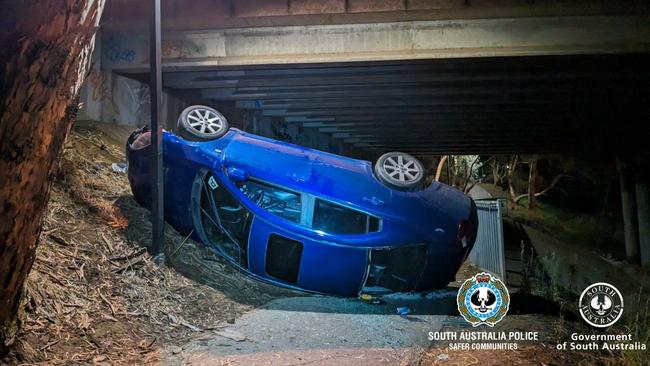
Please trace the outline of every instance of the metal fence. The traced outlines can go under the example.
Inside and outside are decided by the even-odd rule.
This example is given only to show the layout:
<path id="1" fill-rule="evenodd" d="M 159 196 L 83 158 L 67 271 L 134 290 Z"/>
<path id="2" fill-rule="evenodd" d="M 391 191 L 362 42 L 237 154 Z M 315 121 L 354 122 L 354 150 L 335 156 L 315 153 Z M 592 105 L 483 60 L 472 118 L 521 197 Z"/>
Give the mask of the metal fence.
<path id="1" fill-rule="evenodd" d="M 506 273 L 502 216 L 502 210 L 505 205 L 505 200 L 476 200 L 479 224 L 476 242 L 469 256 L 469 260 L 474 264 L 484 270 L 488 271 L 504 281 Z"/>

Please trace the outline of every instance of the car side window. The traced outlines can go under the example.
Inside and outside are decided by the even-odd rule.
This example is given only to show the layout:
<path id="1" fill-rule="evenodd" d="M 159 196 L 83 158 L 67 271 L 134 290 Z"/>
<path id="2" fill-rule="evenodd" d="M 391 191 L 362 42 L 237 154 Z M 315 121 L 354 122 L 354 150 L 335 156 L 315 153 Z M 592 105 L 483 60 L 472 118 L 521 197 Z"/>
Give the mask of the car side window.
<path id="1" fill-rule="evenodd" d="M 257 205 L 263 209 L 275 215 L 286 219 L 295 223 L 300 223 L 302 207 L 300 194 L 286 190 L 257 181 L 249 180 L 237 184 L 242 193 Z"/>
<path id="2" fill-rule="evenodd" d="M 334 234 L 360 234 L 379 231 L 379 219 L 361 212 L 339 205 L 322 200 L 316 199 L 313 218 L 312 229 Z"/>

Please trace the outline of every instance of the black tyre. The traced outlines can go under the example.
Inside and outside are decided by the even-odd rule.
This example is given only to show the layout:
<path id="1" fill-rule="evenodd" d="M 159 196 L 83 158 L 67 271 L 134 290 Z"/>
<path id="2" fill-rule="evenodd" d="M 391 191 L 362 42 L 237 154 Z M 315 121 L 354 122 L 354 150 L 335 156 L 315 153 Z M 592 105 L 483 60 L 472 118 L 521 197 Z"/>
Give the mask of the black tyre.
<path id="1" fill-rule="evenodd" d="M 227 132 L 229 127 L 226 118 L 219 112 L 213 108 L 201 105 L 194 105 L 185 109 L 179 117 L 178 122 L 179 127 L 193 137 L 203 140 L 211 140 L 216 139 L 222 136 Z"/>
<path id="2" fill-rule="evenodd" d="M 378 179 L 387 185 L 393 188 L 406 191 L 411 191 L 420 188 L 425 178 L 425 172 L 424 167 L 420 161 L 414 157 L 405 153 L 399 152 L 389 152 L 381 156 L 377 161 L 374 167 L 375 174 Z"/>

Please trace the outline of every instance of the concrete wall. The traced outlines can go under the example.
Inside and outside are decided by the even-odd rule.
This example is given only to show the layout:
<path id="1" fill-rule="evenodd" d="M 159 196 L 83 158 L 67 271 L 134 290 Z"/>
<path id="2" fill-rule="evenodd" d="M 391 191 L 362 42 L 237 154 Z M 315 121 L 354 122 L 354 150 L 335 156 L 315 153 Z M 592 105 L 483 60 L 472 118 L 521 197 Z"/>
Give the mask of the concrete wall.
<path id="1" fill-rule="evenodd" d="M 101 102 L 100 113 L 95 119 L 99 121 L 128 125 L 143 125 L 149 123 L 150 117 L 150 99 L 149 87 L 137 81 L 113 74 L 109 71 L 100 70 L 96 74 L 91 76 L 89 93 L 93 101 Z"/>
<path id="2" fill-rule="evenodd" d="M 84 103 L 78 114 L 78 120 L 84 120 L 136 126 L 140 126 L 150 123 L 150 95 L 148 86 L 137 81 L 105 70 L 93 70 L 89 76 L 81 92 L 80 102 Z M 166 126 L 172 126 L 185 105 L 182 100 L 168 93 L 163 93 L 162 105 L 163 109 L 161 117 Z"/>
<path id="3" fill-rule="evenodd" d="M 127 61 L 138 54 L 116 47 L 109 38 L 109 42 L 102 47 L 97 47 L 93 56 L 94 62 L 92 69 L 80 94 L 81 109 L 78 114 L 78 120 L 111 123 L 120 125 L 141 126 L 150 123 L 150 97 L 148 85 L 127 77 L 116 74 L 111 68 L 115 60 Z M 339 154 L 345 154 L 353 156 L 365 156 L 362 151 L 355 150 L 346 144 L 314 129 L 305 129 L 299 124 L 286 124 L 279 118 L 262 116 L 261 111 L 249 111 L 237 108 L 234 102 L 206 102 L 196 95 L 178 93 L 183 99 L 164 91 L 162 104 L 163 108 L 161 118 L 168 130 L 176 126 L 177 119 L 183 109 L 191 104 L 208 104 L 221 112 L 228 119 L 230 126 L 268 137 L 293 143 L 303 146 Z M 128 40 L 136 45 L 143 40 L 135 37 Z M 173 52 L 183 52 L 180 48 Z"/>
<path id="4" fill-rule="evenodd" d="M 80 94 L 80 101 L 82 105 L 78 115 L 79 120 L 113 123 L 123 125 L 141 126 L 149 123 L 151 118 L 150 107 L 150 94 L 148 85 L 133 79 L 116 74 L 110 68 L 106 68 L 102 61 L 102 47 L 96 47 L 93 56 L 93 65 Z M 163 92 L 163 112 L 161 116 L 167 127 L 173 125 L 186 103 L 170 93 Z M 98 38 L 101 43 L 101 37 Z"/>

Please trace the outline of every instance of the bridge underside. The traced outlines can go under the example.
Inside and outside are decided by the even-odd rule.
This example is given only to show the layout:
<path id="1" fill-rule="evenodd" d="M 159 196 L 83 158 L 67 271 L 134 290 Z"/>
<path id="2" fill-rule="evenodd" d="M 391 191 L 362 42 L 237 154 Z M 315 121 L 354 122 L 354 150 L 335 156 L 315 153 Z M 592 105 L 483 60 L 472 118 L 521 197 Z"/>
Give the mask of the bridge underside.
<path id="1" fill-rule="evenodd" d="M 644 176 L 650 150 L 646 123 L 650 110 L 650 9 L 647 1 L 614 2 L 603 0 L 566 2 L 560 1 L 375 0 L 265 0 L 197 1 L 168 0 L 164 5 L 162 56 L 166 97 L 181 108 L 188 104 L 210 104 L 223 112 L 236 125 L 259 134 L 259 124 L 276 130 L 266 135 L 338 153 L 368 157 L 393 149 L 418 155 L 463 154 L 587 153 L 593 160 L 618 158 L 628 258 L 635 260 L 640 236 L 643 264 L 648 264 L 650 241 L 647 228 L 650 190 Z M 148 10 L 143 1 L 116 0 L 102 27 L 100 54 L 87 109 L 89 119 L 145 123 L 146 88 L 138 82 L 148 83 L 149 45 L 145 19 Z M 173 125 L 178 113 L 168 107 L 166 122 Z M 135 105 L 132 109 L 122 107 L 120 97 Z M 124 94 L 113 87 L 121 82 L 127 86 Z M 625 153 L 635 153 L 636 162 Z M 636 171 L 627 170 L 636 163 Z"/>
<path id="2" fill-rule="evenodd" d="M 398 150 L 421 154 L 472 153 L 520 153 L 573 152 L 630 148 L 640 143 L 644 124 L 650 108 L 650 90 L 649 54 L 601 55 L 475 58 L 410 61 L 215 67 L 202 71 L 166 72 L 163 85 L 173 94 L 211 105 L 226 105 L 306 129 L 314 129 L 361 149 L 375 151 Z M 147 74 L 131 74 L 145 82 Z"/>
<path id="3" fill-rule="evenodd" d="M 374 153 L 397 149 L 418 154 L 475 153 L 531 153 L 621 150 L 641 142 L 642 123 L 648 114 L 650 90 L 650 17 L 647 12 L 625 13 L 625 9 L 597 7 L 598 11 L 583 5 L 579 11 L 566 16 L 568 10 L 541 4 L 519 6 L 517 13 L 501 7 L 495 11 L 475 5 L 452 6 L 456 19 L 444 18 L 445 11 L 427 9 L 426 18 L 418 18 L 417 6 L 434 6 L 436 2 L 404 2 L 405 10 L 380 13 L 356 13 L 359 1 L 328 0 L 326 4 L 349 4 L 340 9 L 346 15 L 279 16 L 251 15 L 241 8 L 245 2 L 255 9 L 268 1 L 233 2 L 234 8 L 212 10 L 222 17 L 210 24 L 180 21 L 189 12 L 202 19 L 201 9 L 215 2 L 203 2 L 195 7 L 176 6 L 180 16 L 169 12 L 162 44 L 165 89 L 185 102 L 209 104 L 234 115 L 234 119 L 249 117 L 258 121 L 277 123 L 330 135 L 338 142 Z M 109 73 L 125 75 L 147 83 L 148 35 L 141 22 L 108 23 L 102 31 L 101 68 Z M 296 2 L 277 0 L 272 14 L 297 13 Z M 316 1 L 308 0 L 309 10 L 329 12 Z M 541 16 L 529 16 L 541 11 L 554 12 Z M 335 18 L 349 23 L 334 23 Z M 116 14 L 131 14 L 125 10 Z"/>

